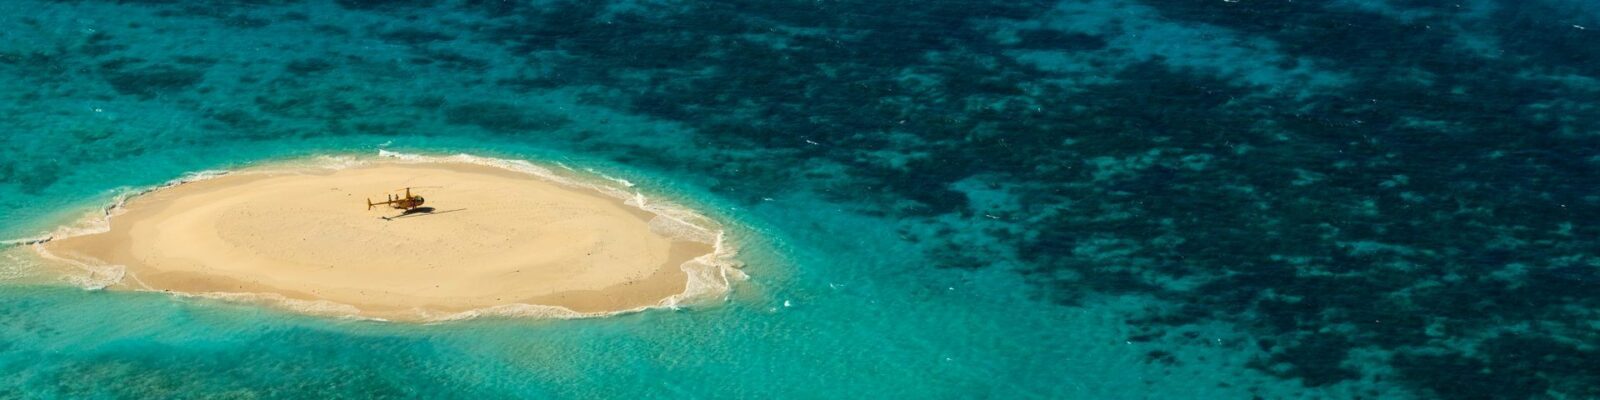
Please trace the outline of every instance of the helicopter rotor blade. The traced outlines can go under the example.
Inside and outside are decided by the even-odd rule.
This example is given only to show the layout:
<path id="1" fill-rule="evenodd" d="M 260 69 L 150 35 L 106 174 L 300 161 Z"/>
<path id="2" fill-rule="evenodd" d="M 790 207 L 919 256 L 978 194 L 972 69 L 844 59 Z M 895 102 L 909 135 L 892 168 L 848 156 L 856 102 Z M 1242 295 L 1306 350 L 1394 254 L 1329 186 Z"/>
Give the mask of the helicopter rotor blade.
<path id="1" fill-rule="evenodd" d="M 410 189 L 415 189 L 438 188 L 443 188 L 444 186 L 435 185 L 433 186 L 415 186 L 407 187 Z M 393 192 L 403 192 L 408 188 L 397 189 L 393 190 Z"/>

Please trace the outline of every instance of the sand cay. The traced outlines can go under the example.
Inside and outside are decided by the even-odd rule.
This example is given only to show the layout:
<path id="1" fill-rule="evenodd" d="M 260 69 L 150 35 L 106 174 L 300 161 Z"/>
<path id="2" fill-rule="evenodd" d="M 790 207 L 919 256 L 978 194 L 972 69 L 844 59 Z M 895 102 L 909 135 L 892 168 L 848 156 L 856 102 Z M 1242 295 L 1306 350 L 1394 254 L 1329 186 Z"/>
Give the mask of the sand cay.
<path id="1" fill-rule="evenodd" d="M 706 228 L 656 214 L 595 189 L 553 181 L 499 167 L 459 162 L 410 162 L 365 159 L 353 166 L 260 167 L 150 191 L 121 204 L 105 232 L 56 239 L 40 245 L 42 252 L 84 266 L 121 266 L 125 274 L 111 288 L 162 291 L 222 298 L 264 300 L 320 312 L 386 319 L 421 321 L 534 311 L 555 311 L 554 316 L 597 315 L 674 303 L 687 294 L 706 294 L 706 276 L 720 279 L 724 291 L 727 276 L 716 273 L 715 242 L 710 236 L 674 234 Z M 431 212 L 407 213 L 381 205 L 369 210 L 366 199 L 380 200 L 406 186 L 425 198 Z"/>

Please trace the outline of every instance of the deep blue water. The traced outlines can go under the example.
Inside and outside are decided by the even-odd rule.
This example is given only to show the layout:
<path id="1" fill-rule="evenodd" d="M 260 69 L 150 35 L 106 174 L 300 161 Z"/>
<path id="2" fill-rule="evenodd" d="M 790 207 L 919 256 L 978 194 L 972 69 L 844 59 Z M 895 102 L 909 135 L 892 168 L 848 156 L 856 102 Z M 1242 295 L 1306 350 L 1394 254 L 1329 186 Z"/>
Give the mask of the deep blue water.
<path id="1" fill-rule="evenodd" d="M 198 171 L 294 157 L 375 152 L 464 153 L 594 168 L 729 222 L 750 276 L 725 302 L 590 320 L 485 320 L 422 326 L 305 317 L 259 307 L 141 293 L 84 290 L 47 274 L 26 245 L 0 249 L 0 398 L 1469 398 L 1600 398 L 1600 49 L 1600 4 L 1579 0 L 1417 0 L 731 1 L 159 1 L 6 1 L 0 11 L 0 239 L 33 237 L 102 205 L 118 194 Z"/>

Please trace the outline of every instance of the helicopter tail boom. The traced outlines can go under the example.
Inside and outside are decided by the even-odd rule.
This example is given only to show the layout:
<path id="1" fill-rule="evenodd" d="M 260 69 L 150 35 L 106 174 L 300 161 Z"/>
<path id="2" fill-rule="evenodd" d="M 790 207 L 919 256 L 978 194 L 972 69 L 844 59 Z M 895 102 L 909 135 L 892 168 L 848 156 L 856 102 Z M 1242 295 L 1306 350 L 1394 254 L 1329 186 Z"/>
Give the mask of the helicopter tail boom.
<path id="1" fill-rule="evenodd" d="M 378 205 L 390 205 L 398 209 L 404 209 L 409 210 L 417 207 L 424 203 L 424 199 L 420 196 L 413 196 L 410 192 L 409 187 L 406 190 L 406 196 L 402 198 L 392 194 L 388 195 L 386 202 L 374 202 L 369 198 L 366 199 L 369 211 Z"/>

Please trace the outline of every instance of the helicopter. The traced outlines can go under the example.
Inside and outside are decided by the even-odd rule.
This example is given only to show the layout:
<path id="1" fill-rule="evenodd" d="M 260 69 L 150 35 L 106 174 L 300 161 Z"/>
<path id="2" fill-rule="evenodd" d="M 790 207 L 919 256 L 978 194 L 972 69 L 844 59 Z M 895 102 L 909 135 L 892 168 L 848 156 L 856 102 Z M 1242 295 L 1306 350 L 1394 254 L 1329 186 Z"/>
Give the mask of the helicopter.
<path id="1" fill-rule="evenodd" d="M 411 194 L 411 187 L 404 188 L 405 193 L 405 197 L 400 197 L 390 194 L 386 202 L 372 202 L 370 198 L 366 199 L 369 211 L 379 205 L 389 205 L 395 209 L 404 210 L 404 213 L 410 213 L 416 210 L 424 204 L 425 198 Z"/>

